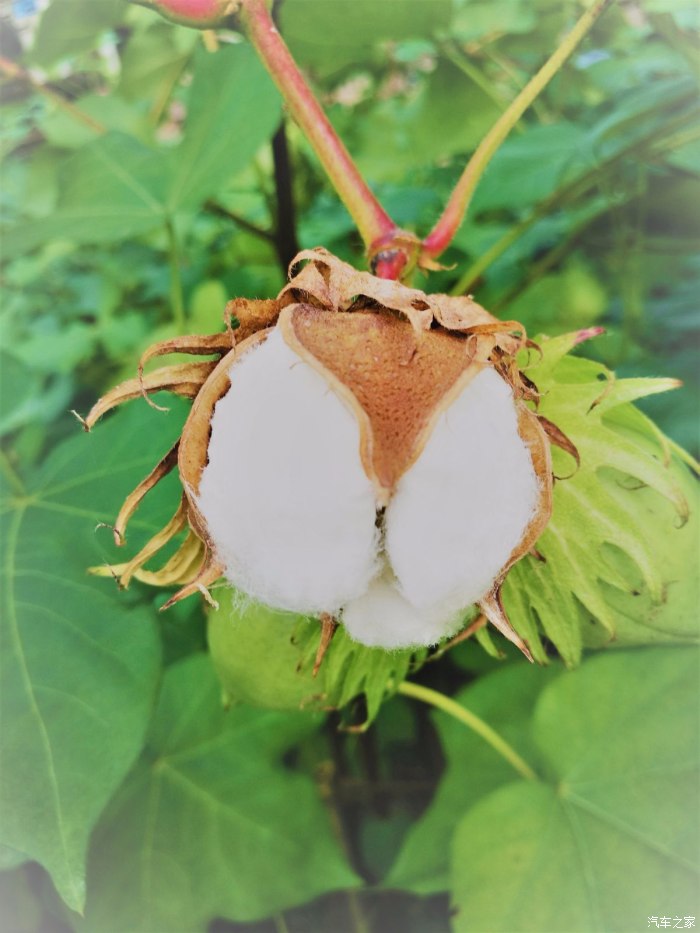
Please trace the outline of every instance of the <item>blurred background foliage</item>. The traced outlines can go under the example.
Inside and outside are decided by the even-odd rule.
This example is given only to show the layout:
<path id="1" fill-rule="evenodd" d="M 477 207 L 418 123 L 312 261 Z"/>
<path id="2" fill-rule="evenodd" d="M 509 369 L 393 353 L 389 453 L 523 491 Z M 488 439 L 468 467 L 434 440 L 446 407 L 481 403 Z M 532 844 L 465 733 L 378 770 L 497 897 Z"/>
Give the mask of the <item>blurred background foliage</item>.
<path id="1" fill-rule="evenodd" d="M 25 762 L 6 798 L 0 891 L 8 931 L 44 931 L 356 931 L 637 930 L 655 912 L 692 913 L 693 841 L 685 819 L 697 730 L 692 701 L 696 658 L 691 648 L 651 648 L 591 658 L 575 673 L 527 668 L 506 649 L 500 661 L 466 643 L 420 673 L 423 682 L 466 699 L 546 777 L 541 787 L 519 779 L 490 749 L 452 720 L 396 696 L 364 735 L 338 733 L 336 718 L 236 706 L 225 718 L 208 660 L 201 607 L 187 604 L 160 620 L 152 610 L 165 599 L 137 585 L 128 595 L 113 593 L 106 580 L 71 586 L 107 552 L 94 523 L 112 521 L 120 500 L 180 430 L 182 406 L 161 417 L 138 403 L 91 438 L 80 437 L 68 409 L 84 412 L 114 381 L 131 376 L 141 350 L 172 333 L 218 331 L 228 297 L 271 297 L 282 287 L 291 248 L 321 245 L 362 267 L 362 242 L 296 127 L 279 132 L 282 102 L 248 45 L 233 30 L 201 35 L 120 0 L 15 0 L 0 9 L 3 274 L 0 423 L 10 516 L 5 574 L 16 572 L 21 585 L 5 613 L 30 605 L 21 667 L 16 631 L 8 636 L 9 684 L 28 697 L 14 730 L 5 730 L 5 754 Z M 700 132 L 698 8 L 694 0 L 630 0 L 614 4 L 503 145 L 478 188 L 468 219 L 444 259 L 449 267 L 415 283 L 431 291 L 470 291 L 488 308 L 549 337 L 597 324 L 607 329 L 585 352 L 621 375 L 680 377 L 685 388 L 640 402 L 669 436 L 697 454 Z M 285 0 L 276 7 L 280 28 L 375 193 L 398 223 L 426 234 L 480 138 L 574 22 L 581 5 L 564 0 Z M 134 527 L 132 545 L 168 516 L 165 498 L 156 496 Z M 57 709 L 38 685 L 73 691 L 70 705 Z M 249 671 L 265 667 L 265 644 L 250 649 Z M 562 804 L 553 792 L 565 780 L 582 785 Z M 639 874 L 630 894 L 622 863 Z M 46 748 L 55 736 L 63 743 L 55 761 Z M 87 907 L 80 880 L 88 851 Z M 625 781 L 637 773 L 636 792 L 627 800 Z"/>

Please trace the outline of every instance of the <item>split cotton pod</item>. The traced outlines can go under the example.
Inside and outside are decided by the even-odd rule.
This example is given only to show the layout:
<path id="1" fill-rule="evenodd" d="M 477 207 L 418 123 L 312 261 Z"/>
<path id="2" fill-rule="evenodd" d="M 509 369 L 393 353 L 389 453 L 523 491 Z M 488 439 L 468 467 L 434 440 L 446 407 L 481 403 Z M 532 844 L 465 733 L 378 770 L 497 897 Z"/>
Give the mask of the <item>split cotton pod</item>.
<path id="1" fill-rule="evenodd" d="M 293 261 L 289 283 L 275 300 L 229 302 L 227 330 L 221 334 L 178 338 L 156 345 L 144 355 L 138 378 L 122 384 L 100 400 L 84 422 L 88 428 L 107 410 L 128 399 L 166 389 L 194 400 L 179 442 L 126 501 L 115 526 L 115 539 L 122 544 L 127 522 L 148 490 L 177 464 L 183 489 L 182 501 L 171 522 L 133 559 L 117 568 L 124 585 L 134 576 L 152 584 L 182 586 L 168 604 L 198 591 L 204 593 L 221 575 L 247 596 L 271 607 L 342 623 L 357 642 L 386 649 L 433 645 L 458 631 L 468 608 L 477 603 L 488 619 L 527 654 L 527 647 L 505 618 L 498 593 L 509 567 L 532 548 L 551 514 L 552 480 L 548 434 L 557 430 L 535 414 L 537 390 L 518 367 L 515 356 L 529 344 L 519 323 L 499 321 L 468 297 L 435 296 L 355 270 L 322 249 L 304 251 Z M 143 364 L 156 356 L 175 352 L 218 357 L 218 361 L 177 364 L 143 375 Z M 181 547 L 159 571 L 145 568 L 158 549 L 183 529 L 188 529 Z"/>

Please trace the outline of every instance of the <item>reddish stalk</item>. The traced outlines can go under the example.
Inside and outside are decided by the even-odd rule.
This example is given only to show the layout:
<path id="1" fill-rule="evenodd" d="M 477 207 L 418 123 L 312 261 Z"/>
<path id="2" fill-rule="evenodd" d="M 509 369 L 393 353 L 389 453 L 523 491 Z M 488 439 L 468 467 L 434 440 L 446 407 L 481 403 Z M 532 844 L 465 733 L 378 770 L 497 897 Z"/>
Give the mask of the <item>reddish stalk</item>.
<path id="1" fill-rule="evenodd" d="M 305 80 L 278 31 L 263 0 L 245 0 L 239 14 L 249 38 L 265 66 L 282 94 L 290 113 L 302 130 L 314 149 L 336 191 L 353 218 L 366 245 L 370 250 L 376 241 L 391 237 L 398 229 L 372 193 Z"/>

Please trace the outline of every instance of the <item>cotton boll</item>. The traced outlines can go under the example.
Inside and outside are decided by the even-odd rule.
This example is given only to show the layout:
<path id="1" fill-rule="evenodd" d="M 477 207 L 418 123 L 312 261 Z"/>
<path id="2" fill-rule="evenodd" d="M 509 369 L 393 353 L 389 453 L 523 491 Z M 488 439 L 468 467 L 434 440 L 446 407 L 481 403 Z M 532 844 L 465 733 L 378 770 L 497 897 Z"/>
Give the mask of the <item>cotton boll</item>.
<path id="1" fill-rule="evenodd" d="M 197 503 L 227 577 L 239 588 L 270 606 L 309 614 L 339 611 L 342 605 L 363 593 L 376 572 L 375 498 L 373 488 L 361 465 L 359 454 L 359 427 L 354 416 L 321 376 L 289 349 L 279 331 L 274 331 L 260 347 L 250 350 L 231 366 L 231 389 L 217 402 L 212 420 L 208 462 L 202 474 Z"/>
<path id="2" fill-rule="evenodd" d="M 342 622 L 353 639 L 367 646 L 393 649 L 436 644 L 445 637 L 454 633 L 459 627 L 463 613 L 459 612 L 443 613 L 440 608 L 427 611 L 418 611 L 399 591 L 396 580 L 389 570 L 373 580 L 365 594 L 347 604 L 342 615 Z"/>
<path id="3" fill-rule="evenodd" d="M 473 379 L 439 419 L 420 457 L 401 479 L 385 518 L 386 551 L 403 595 L 419 613 L 440 608 L 446 614 L 479 600 L 490 588 L 530 522 L 537 502 L 538 483 L 529 452 L 517 430 L 517 413 L 510 388 L 493 369 L 486 369 Z"/>

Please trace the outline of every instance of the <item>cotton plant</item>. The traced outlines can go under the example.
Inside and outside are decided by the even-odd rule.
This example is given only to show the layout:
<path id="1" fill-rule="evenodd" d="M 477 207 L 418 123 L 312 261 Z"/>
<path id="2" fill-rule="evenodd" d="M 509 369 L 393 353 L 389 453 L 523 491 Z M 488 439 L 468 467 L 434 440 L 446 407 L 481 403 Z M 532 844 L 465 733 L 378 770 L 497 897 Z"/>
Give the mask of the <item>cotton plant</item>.
<path id="1" fill-rule="evenodd" d="M 99 400 L 83 422 L 89 430 L 109 408 L 165 389 L 193 400 L 180 440 L 126 500 L 113 528 L 117 544 L 124 544 L 127 523 L 146 494 L 172 469 L 178 470 L 183 496 L 171 520 L 131 561 L 94 570 L 116 576 L 124 587 L 134 578 L 156 585 L 180 586 L 163 608 L 199 592 L 214 606 L 213 586 L 223 579 L 235 588 L 240 606 L 248 599 L 278 611 L 317 618 L 322 628 L 314 665 L 316 674 L 339 624 L 353 642 L 375 649 L 425 649 L 472 631 L 471 606 L 532 660 L 532 641 L 543 658 L 538 634 L 511 625 L 500 595 L 509 570 L 526 555 L 538 556 L 536 544 L 552 517 L 554 480 L 550 447 L 560 447 L 580 464 L 578 449 L 562 425 L 540 413 L 541 391 L 527 373 L 531 358 L 542 352 L 518 321 L 497 319 L 468 295 L 430 294 L 409 285 L 416 268 L 429 273 L 454 237 L 485 167 L 516 122 L 592 25 L 606 4 L 592 5 L 549 60 L 501 116 L 473 155 L 437 223 L 424 239 L 397 227 L 374 197 L 305 82 L 262 0 L 228 3 L 161 0 L 147 4 L 179 22 L 200 28 L 232 23 L 247 35 L 284 97 L 290 113 L 310 141 L 366 243 L 369 271 L 356 270 L 321 247 L 302 250 L 290 265 L 288 282 L 274 299 L 233 298 L 227 306 L 221 332 L 162 340 L 143 355 L 137 377 L 120 385 Z M 173 352 L 215 359 L 147 369 L 150 360 Z M 158 571 L 146 568 L 149 560 L 184 530 L 184 542 Z M 574 344 L 598 332 L 592 329 L 573 339 Z"/>

